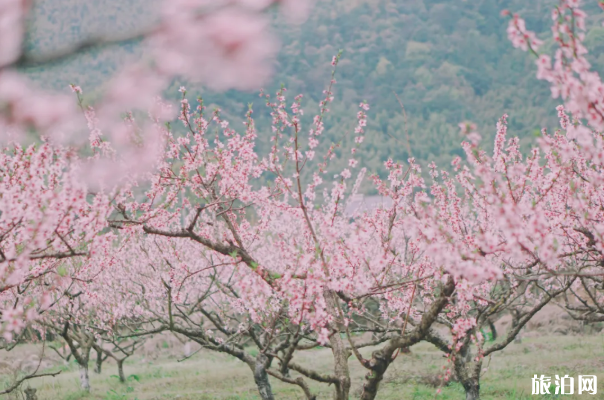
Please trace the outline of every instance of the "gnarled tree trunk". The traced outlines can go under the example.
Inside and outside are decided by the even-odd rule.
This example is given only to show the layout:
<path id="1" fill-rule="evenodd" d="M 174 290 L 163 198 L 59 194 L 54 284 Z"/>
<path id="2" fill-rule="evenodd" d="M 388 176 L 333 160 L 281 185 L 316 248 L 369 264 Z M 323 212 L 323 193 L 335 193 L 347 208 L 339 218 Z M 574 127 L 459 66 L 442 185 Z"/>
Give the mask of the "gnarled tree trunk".
<path id="1" fill-rule="evenodd" d="M 454 364 L 456 376 L 464 388 L 466 395 L 466 400 L 480 400 L 480 372 L 482 368 L 482 360 L 475 361 L 470 346 L 469 335 L 465 340 L 464 344 L 460 349 L 459 353 L 455 357 Z"/>
<path id="2" fill-rule="evenodd" d="M 390 339 L 382 349 L 373 352 L 371 359 L 367 360 L 366 368 L 371 371 L 366 375 L 361 396 L 361 400 L 375 400 L 381 382 L 387 369 L 392 362 L 396 351 L 408 347 L 421 341 L 428 333 L 432 325 L 448 301 L 455 288 L 455 282 L 452 277 L 449 277 L 439 296 L 432 304 L 427 312 L 423 316 L 419 324 L 414 330 L 407 334 Z"/>
<path id="3" fill-rule="evenodd" d="M 396 350 L 396 346 L 392 346 L 393 350 L 391 353 L 391 346 L 387 346 L 383 349 L 372 352 L 372 357 L 370 361 L 371 365 L 371 371 L 367 374 L 366 379 L 361 396 L 361 400 L 373 400 L 376 398 L 379 387 L 380 384 L 386 371 L 393 359 L 392 354 Z"/>
<path id="4" fill-rule="evenodd" d="M 266 369 L 268 365 L 269 361 L 268 357 L 261 353 L 259 353 L 252 368 L 255 382 L 257 386 L 260 396 L 262 400 L 275 400 L 274 396 L 272 392 L 272 388 L 270 383 Z"/>

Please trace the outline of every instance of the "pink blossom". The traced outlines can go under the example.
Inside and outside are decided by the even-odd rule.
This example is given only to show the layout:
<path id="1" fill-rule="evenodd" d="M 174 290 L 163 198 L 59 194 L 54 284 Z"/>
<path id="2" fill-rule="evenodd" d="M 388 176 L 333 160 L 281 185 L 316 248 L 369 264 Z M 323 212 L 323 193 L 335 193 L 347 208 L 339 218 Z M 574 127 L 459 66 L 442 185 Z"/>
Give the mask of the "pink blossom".
<path id="1" fill-rule="evenodd" d="M 24 31 L 23 21 L 26 3 L 21 0 L 0 0 L 0 68 L 1 68 L 17 60 L 21 52 L 21 47 Z"/>
<path id="2" fill-rule="evenodd" d="M 9 134 L 13 135 L 13 139 L 21 140 L 25 131 L 32 129 L 43 132 L 47 136 L 52 137 L 56 140 L 70 140 L 74 138 L 70 135 L 77 129 L 77 114 L 76 103 L 68 96 L 58 95 L 36 90 L 23 77 L 12 71 L 0 70 L 0 101 L 8 105 L 5 110 L 10 110 L 10 114 L 6 115 L 0 110 L 0 124 L 3 128 L 0 134 L 0 143 L 7 141 L 5 135 Z"/>
<path id="3" fill-rule="evenodd" d="M 166 23 L 160 31 L 151 38 L 151 42 L 156 48 L 157 60 L 160 68 L 163 72 L 171 74 L 182 74 L 195 79 L 200 79 L 211 88 L 220 90 L 229 88 L 246 89 L 257 89 L 271 74 L 271 62 L 277 50 L 277 42 L 268 31 L 268 20 L 262 15 L 229 7 L 202 17 L 195 17 L 195 2 L 186 5 L 176 10 L 170 3 L 166 11 Z"/>
<path id="4" fill-rule="evenodd" d="M 73 84 L 71 84 L 69 85 L 73 93 L 82 94 L 82 90 L 81 87 Z"/>
<path id="5" fill-rule="evenodd" d="M 525 51 L 529 49 L 529 47 L 534 51 L 538 50 L 543 41 L 537 39 L 535 33 L 530 31 L 526 30 L 525 21 L 517 15 L 515 14 L 510 21 L 507 31 L 509 39 L 515 47 L 520 48 Z"/>

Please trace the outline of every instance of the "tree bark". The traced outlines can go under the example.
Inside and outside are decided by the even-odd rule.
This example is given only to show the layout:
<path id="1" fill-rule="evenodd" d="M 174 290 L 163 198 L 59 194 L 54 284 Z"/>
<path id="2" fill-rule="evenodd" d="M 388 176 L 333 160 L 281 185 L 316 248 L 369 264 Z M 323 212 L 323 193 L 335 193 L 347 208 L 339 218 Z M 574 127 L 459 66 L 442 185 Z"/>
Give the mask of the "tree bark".
<path id="1" fill-rule="evenodd" d="M 454 364 L 456 376 L 464 388 L 466 395 L 466 400 L 480 400 L 480 372 L 482 369 L 482 360 L 475 361 L 471 350 L 470 337 L 466 336 L 464 343 L 460 349 L 459 353 L 455 355 Z"/>
<path id="2" fill-rule="evenodd" d="M 390 346 L 387 345 L 385 349 L 375 351 L 372 353 L 371 364 L 371 371 L 367 374 L 365 383 L 363 386 L 363 391 L 361 395 L 361 400 L 373 400 L 376 398 L 380 382 L 381 382 L 386 371 L 392 361 L 392 354 L 395 351 L 390 352 Z"/>
<path id="3" fill-rule="evenodd" d="M 253 371 L 254 379 L 258 389 L 260 396 L 262 400 L 275 400 L 274 396 L 272 392 L 272 388 L 270 383 L 266 369 L 268 362 L 268 357 L 260 352 L 256 358 L 255 363 L 253 367 Z"/>
<path id="4" fill-rule="evenodd" d="M 512 322 L 511 329 L 512 331 L 517 328 L 520 323 L 520 317 L 518 312 L 514 310 L 512 312 Z M 519 329 L 515 336 L 513 341 L 517 344 L 521 344 L 522 343 L 522 339 L 520 334 L 520 330 Z M 509 331 L 508 334 L 509 336 Z"/>
<path id="5" fill-rule="evenodd" d="M 387 369 L 392 362 L 394 353 L 400 349 L 408 347 L 421 341 L 428 333 L 432 325 L 439 314 L 448 302 L 451 295 L 455 288 L 455 282 L 452 277 L 449 277 L 441 292 L 440 296 L 434 301 L 427 312 L 425 312 L 419 324 L 414 330 L 407 334 L 390 339 L 383 348 L 372 353 L 372 358 L 367 361 L 366 367 L 371 371 L 366 375 L 361 396 L 361 400 L 375 400 L 380 384 Z"/>
<path id="6" fill-rule="evenodd" d="M 99 349 L 95 349 L 95 350 L 97 354 L 95 366 L 94 371 L 95 373 L 100 374 L 102 370 L 103 357 L 103 353 Z"/>
<path id="7" fill-rule="evenodd" d="M 331 335 L 329 339 L 331 344 L 334 361 L 334 370 L 335 376 L 338 382 L 335 386 L 336 393 L 335 396 L 335 400 L 348 400 L 350 391 L 351 383 L 348 361 L 350 354 L 343 341 L 339 333 L 340 329 L 335 329 L 336 333 Z M 324 294 L 329 315 L 338 316 L 339 314 L 337 294 L 333 290 L 325 289 Z"/>
<path id="8" fill-rule="evenodd" d="M 123 367 L 124 359 L 118 359 L 117 362 L 119 379 L 121 383 L 125 383 L 126 381 L 126 380 Z"/>
<path id="9" fill-rule="evenodd" d="M 480 398 L 480 385 L 478 381 L 472 379 L 461 383 L 464 388 L 466 393 L 466 400 L 479 400 Z"/>
<path id="10" fill-rule="evenodd" d="M 81 388 L 87 392 L 90 392 L 90 383 L 88 371 L 88 365 L 80 365 L 79 369 L 80 377 Z"/>

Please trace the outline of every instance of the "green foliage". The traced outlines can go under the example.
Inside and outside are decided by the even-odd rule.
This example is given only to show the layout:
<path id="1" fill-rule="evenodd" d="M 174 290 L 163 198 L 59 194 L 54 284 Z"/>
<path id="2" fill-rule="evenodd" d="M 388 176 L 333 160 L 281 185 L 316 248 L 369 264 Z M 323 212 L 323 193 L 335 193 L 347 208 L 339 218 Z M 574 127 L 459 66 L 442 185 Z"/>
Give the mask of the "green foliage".
<path id="1" fill-rule="evenodd" d="M 306 117 L 311 118 L 325 86 L 329 80 L 331 57 L 342 47 L 344 53 L 338 69 L 335 93 L 336 99 L 326 120 L 327 130 L 322 140 L 329 142 L 343 141 L 343 147 L 350 146 L 358 102 L 366 99 L 371 106 L 366 139 L 360 155 L 371 172 L 383 172 L 383 161 L 389 158 L 405 161 L 410 155 L 424 162 L 433 160 L 446 169 L 454 156 L 461 155 L 459 123 L 468 120 L 477 124 L 487 150 L 491 149 L 497 120 L 504 113 L 509 114 L 510 134 L 521 136 L 524 147 L 535 142 L 534 131 L 543 127 L 554 129 L 557 123 L 555 108 L 560 100 L 553 100 L 547 83 L 536 79 L 535 57 L 512 47 L 506 33 L 508 19 L 499 15 L 504 8 L 519 12 L 546 43 L 544 50 L 551 46 L 550 12 L 555 0 L 537 0 L 529 2 L 522 0 L 441 0 L 419 1 L 319 0 L 310 19 L 299 28 L 279 21 L 274 24 L 283 45 L 276 68 L 276 76 L 270 88 L 273 93 L 282 82 L 288 87 L 290 96 L 302 92 L 305 96 Z M 254 102 L 261 138 L 265 141 L 263 150 L 267 151 L 268 121 L 261 100 L 254 100 L 255 95 L 230 91 L 222 94 L 205 93 L 206 101 L 222 105 L 230 114 L 241 115 L 250 102 Z M 587 36 L 587 42 L 596 46 L 603 46 L 604 29 L 596 27 L 598 21 L 590 20 L 594 27 Z M 344 151 L 335 169 L 346 166 L 349 152 Z M 596 69 L 603 69 L 604 59 L 593 59 Z M 405 119 L 394 93 L 400 97 L 407 115 Z M 586 9 L 590 15 L 600 15 L 592 6 L 587 4 Z M 407 153 L 407 130 L 412 154 Z"/>
<path id="2" fill-rule="evenodd" d="M 65 266 L 61 264 L 57 268 L 57 272 L 59 276 L 64 277 L 67 275 L 67 270 Z"/>
<path id="3" fill-rule="evenodd" d="M 491 342 L 494 340 L 493 337 L 493 333 L 490 331 L 486 331 L 488 330 L 481 329 L 480 331 L 483 336 L 484 337 L 486 342 Z"/>
<path id="4" fill-rule="evenodd" d="M 290 102 L 295 94 L 304 93 L 305 125 L 311 121 L 331 73 L 330 61 L 340 48 L 345 50 L 338 68 L 335 92 L 336 100 L 325 119 L 326 131 L 322 137 L 323 143 L 342 142 L 344 150 L 332 167 L 337 170 L 347 165 L 358 103 L 366 99 L 371 106 L 366 137 L 360 156 L 370 172 L 383 172 L 383 163 L 388 157 L 403 162 L 411 155 L 423 162 L 434 161 L 445 169 L 454 156 L 462 154 L 458 124 L 463 121 L 475 122 L 484 140 L 484 147 L 489 151 L 498 118 L 504 113 L 509 114 L 510 135 L 519 135 L 523 146 L 536 142 L 532 132 L 543 127 L 555 128 L 557 99 L 552 101 L 548 83 L 536 80 L 535 57 L 512 47 L 506 36 L 508 19 L 499 15 L 504 8 L 520 14 L 527 20 L 527 26 L 545 40 L 544 51 L 552 48 L 550 10 L 557 0 L 353 0 L 318 0 L 310 17 L 302 26 L 293 25 L 275 14 L 274 29 L 283 46 L 276 62 L 274 79 L 265 89 L 274 93 L 283 83 L 289 90 Z M 71 41 L 86 37 L 86 25 L 68 28 L 71 20 L 94 20 L 107 26 L 130 26 L 127 21 L 150 17 L 138 1 L 129 6 L 136 14 L 125 9 L 119 14 L 97 15 L 91 8 L 78 5 L 73 12 L 91 14 L 85 17 L 46 10 L 71 0 L 55 0 L 38 6 L 34 29 L 26 46 L 31 49 L 48 49 L 52 43 L 69 36 Z M 64 90 L 72 80 L 81 85 L 91 100 L 97 96 L 102 83 L 119 69 L 116 61 L 122 53 L 137 54 L 137 46 L 115 49 L 114 59 L 103 53 L 91 52 L 61 65 L 34 68 L 29 71 L 31 77 L 44 85 Z M 260 142 L 260 152 L 267 153 L 271 136 L 269 111 L 257 94 L 232 91 L 213 93 L 191 83 L 174 81 L 165 94 L 175 100 L 179 98 L 178 87 L 184 84 L 193 98 L 201 94 L 209 111 L 219 105 L 225 117 L 234 121 L 242 119 L 250 103 L 254 107 Z M 604 70 L 604 28 L 598 27 L 601 14 L 595 2 L 586 2 L 584 8 L 590 16 L 586 42 L 593 50 L 591 60 L 596 70 Z M 404 116 L 395 94 L 400 97 L 406 112 Z"/>

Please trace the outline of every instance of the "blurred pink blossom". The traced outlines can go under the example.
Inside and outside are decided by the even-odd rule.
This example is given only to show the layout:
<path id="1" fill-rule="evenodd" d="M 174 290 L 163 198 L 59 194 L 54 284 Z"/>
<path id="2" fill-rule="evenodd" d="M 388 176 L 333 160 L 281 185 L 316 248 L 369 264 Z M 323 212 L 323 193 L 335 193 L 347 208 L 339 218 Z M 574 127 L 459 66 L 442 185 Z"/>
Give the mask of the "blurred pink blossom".
<path id="1" fill-rule="evenodd" d="M 0 110 L 0 125 L 2 129 L 0 133 L 0 142 L 23 139 L 25 132 L 29 129 L 34 129 L 48 137 L 63 141 L 69 140 L 77 125 L 77 110 L 76 103 L 70 96 L 50 93 L 34 89 L 32 85 L 16 72 L 7 70 L 0 70 L 0 102 L 4 104 L 4 108 Z"/>
<path id="2" fill-rule="evenodd" d="M 165 13 L 170 16 L 169 22 L 165 23 L 156 35 L 151 38 L 151 42 L 154 46 L 159 70 L 167 75 L 184 75 L 188 78 L 201 81 L 213 89 L 220 90 L 233 88 L 247 90 L 256 89 L 266 82 L 272 70 L 272 61 L 278 48 L 276 39 L 268 32 L 268 19 L 262 14 L 230 7 L 205 15 L 195 15 L 195 1 L 188 1 L 186 7 L 176 10 L 171 8 Z"/>
<path id="3" fill-rule="evenodd" d="M 26 3 L 22 0 L 0 0 L 0 68 L 5 66 L 17 60 L 20 54 L 23 35 L 23 20 Z"/>

